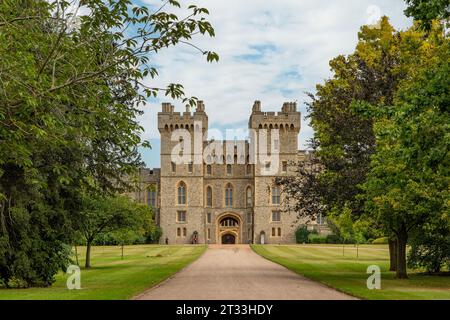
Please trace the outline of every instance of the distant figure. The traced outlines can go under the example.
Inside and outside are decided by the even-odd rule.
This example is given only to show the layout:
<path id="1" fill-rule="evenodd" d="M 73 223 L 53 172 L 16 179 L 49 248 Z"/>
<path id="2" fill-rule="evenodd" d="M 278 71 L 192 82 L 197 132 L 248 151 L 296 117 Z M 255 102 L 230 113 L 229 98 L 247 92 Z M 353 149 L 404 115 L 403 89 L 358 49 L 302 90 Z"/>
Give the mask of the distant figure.
<path id="1" fill-rule="evenodd" d="M 196 231 L 194 231 L 192 238 L 192 244 L 197 244 L 198 242 L 198 232 Z"/>
<path id="2" fill-rule="evenodd" d="M 165 239 L 166 246 L 167 245 L 169 244 L 169 240 L 167 236 Z"/>

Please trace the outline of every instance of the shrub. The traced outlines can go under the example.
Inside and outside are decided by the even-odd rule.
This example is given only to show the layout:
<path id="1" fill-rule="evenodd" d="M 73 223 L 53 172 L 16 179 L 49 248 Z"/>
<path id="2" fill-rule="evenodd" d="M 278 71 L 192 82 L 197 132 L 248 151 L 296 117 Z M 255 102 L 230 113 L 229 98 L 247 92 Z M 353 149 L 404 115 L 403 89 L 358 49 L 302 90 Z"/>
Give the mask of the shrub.
<path id="1" fill-rule="evenodd" d="M 388 237 L 380 237 L 382 238 L 378 238 L 372 241 L 372 244 L 388 244 Z"/>
<path id="2" fill-rule="evenodd" d="M 323 236 L 311 234 L 309 236 L 309 242 L 315 244 L 325 244 L 327 240 L 327 237 L 325 236 Z"/>
<path id="3" fill-rule="evenodd" d="M 326 243 L 333 244 L 341 243 L 342 242 L 339 236 L 334 234 L 330 234 L 326 236 Z"/>
<path id="4" fill-rule="evenodd" d="M 160 238 L 162 235 L 162 229 L 158 226 L 154 225 L 151 229 L 146 235 L 145 243 L 159 243 Z"/>
<path id="5" fill-rule="evenodd" d="M 309 241 L 308 237 L 310 233 L 307 229 L 307 227 L 303 225 L 302 225 L 300 226 L 299 226 L 295 233 L 296 239 L 296 243 L 300 243 L 298 244 L 305 243 L 309 243 Z"/>
<path id="6" fill-rule="evenodd" d="M 427 232 L 419 233 L 412 237 L 410 241 L 411 249 L 408 255 L 408 266 L 411 268 L 416 268 L 423 267 L 430 273 L 439 273 L 445 264 L 449 270 L 450 264 L 450 229 L 443 224 L 434 229 Z"/>

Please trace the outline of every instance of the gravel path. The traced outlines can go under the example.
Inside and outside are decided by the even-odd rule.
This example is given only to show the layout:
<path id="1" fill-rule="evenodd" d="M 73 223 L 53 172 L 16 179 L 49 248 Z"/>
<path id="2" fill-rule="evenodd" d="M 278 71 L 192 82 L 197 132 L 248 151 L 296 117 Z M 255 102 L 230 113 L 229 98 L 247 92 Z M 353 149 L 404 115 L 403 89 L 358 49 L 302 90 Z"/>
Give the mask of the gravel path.
<path id="1" fill-rule="evenodd" d="M 254 253 L 248 245 L 210 245 L 206 252 L 196 261 L 169 279 L 141 294 L 134 299 L 143 300 L 248 300 L 254 299 L 261 300 L 296 300 L 335 299 L 356 299 L 352 297 L 305 278 L 275 263 L 269 261 Z"/>

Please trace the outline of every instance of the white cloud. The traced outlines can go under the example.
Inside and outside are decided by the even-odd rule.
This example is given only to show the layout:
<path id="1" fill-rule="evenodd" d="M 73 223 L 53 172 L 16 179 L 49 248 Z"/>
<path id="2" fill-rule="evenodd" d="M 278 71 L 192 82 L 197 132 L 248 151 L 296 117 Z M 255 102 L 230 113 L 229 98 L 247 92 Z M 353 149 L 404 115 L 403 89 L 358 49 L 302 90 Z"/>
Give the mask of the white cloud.
<path id="1" fill-rule="evenodd" d="M 396 28 L 407 28 L 411 23 L 403 14 L 404 0 L 306 0 L 302 1 L 294 0 L 267 1 L 249 0 L 229 0 L 223 1 L 190 0 L 182 2 L 206 7 L 210 12 L 208 19 L 215 29 L 216 38 L 196 37 L 193 41 L 204 49 L 218 52 L 220 56 L 219 63 L 207 63 L 205 57 L 191 47 L 182 45 L 159 52 L 152 61 L 159 66 L 160 77 L 150 84 L 160 87 L 173 82 L 183 83 L 187 94 L 196 96 L 204 100 L 209 118 L 210 126 L 234 127 L 247 121 L 254 100 L 261 100 L 265 111 L 278 111 L 284 101 L 297 101 L 303 116 L 306 112 L 304 103 L 308 98 L 303 91 L 313 91 L 316 84 L 321 82 L 330 76 L 328 62 L 335 56 L 352 52 L 355 47 L 360 26 L 367 23 L 371 18 L 367 10 L 372 5 L 379 6 L 381 15 L 387 15 Z M 156 114 L 160 109 L 160 103 L 149 103 L 141 120 L 146 130 L 145 138 L 159 138 L 156 126 Z M 303 121 L 300 135 L 300 147 L 304 148 L 306 139 L 312 136 L 312 129 Z M 179 101 L 175 101 L 176 108 L 181 112 L 184 108 Z M 158 0 L 144 0 L 150 4 L 159 4 Z M 160 101 L 171 101 L 162 97 Z"/>

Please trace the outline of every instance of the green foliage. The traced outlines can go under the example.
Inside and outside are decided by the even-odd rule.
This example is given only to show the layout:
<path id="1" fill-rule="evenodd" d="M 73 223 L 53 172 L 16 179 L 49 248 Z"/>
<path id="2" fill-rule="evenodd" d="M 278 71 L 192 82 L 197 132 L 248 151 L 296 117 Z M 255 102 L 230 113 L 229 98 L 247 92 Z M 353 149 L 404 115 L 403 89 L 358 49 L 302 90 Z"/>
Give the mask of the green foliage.
<path id="1" fill-rule="evenodd" d="M 160 227 L 156 225 L 152 225 L 152 227 L 148 230 L 146 231 L 145 236 L 145 243 L 151 243 L 155 244 L 159 243 L 159 241 L 161 237 L 163 232 L 161 228 Z"/>
<path id="2" fill-rule="evenodd" d="M 0 5 L 0 278 L 7 286 L 11 279 L 24 280 L 29 286 L 50 285 L 57 271 L 70 263 L 65 244 L 75 242 L 79 212 L 85 204 L 82 195 L 87 194 L 102 198 L 131 189 L 126 177 L 133 175 L 142 162 L 137 147 L 148 145 L 141 137 L 143 129 L 135 119 L 142 113 L 140 107 L 148 97 L 163 93 L 191 104 L 195 103 L 195 97 L 185 98 L 182 84 L 169 84 L 164 89 L 150 86 L 143 80 L 155 78 L 159 74 L 148 58 L 165 48 L 180 44 L 199 49 L 191 43 L 193 33 L 214 37 L 214 30 L 205 17 L 207 10 L 196 6 L 189 7 L 186 12 L 188 17 L 179 17 L 171 12 L 170 7 L 180 5 L 175 1 L 170 1 L 153 13 L 145 6 L 132 6 L 129 0 L 106 1 L 88 0 L 76 2 L 82 7 L 72 6 L 65 0 L 2 0 Z M 218 61 L 218 55 L 200 50 L 209 61 Z M 90 218 L 100 220 L 105 217 Z"/>
<path id="3" fill-rule="evenodd" d="M 450 143 L 450 115 L 448 107 L 450 103 L 449 89 L 450 85 L 450 67 L 449 62 L 450 44 L 448 39 L 443 39 L 440 30 L 436 29 L 429 38 L 425 38 L 420 44 L 423 51 L 417 51 L 423 54 L 417 56 L 415 67 L 408 70 L 409 77 L 402 84 L 395 97 L 393 110 L 374 118 L 374 130 L 376 137 L 377 151 L 372 158 L 370 174 L 362 187 L 366 193 L 367 211 L 388 230 L 396 235 L 398 244 L 402 249 L 401 263 L 403 272 L 402 277 L 406 277 L 405 255 L 406 241 L 410 234 L 424 225 L 438 220 L 448 212 L 450 159 L 449 155 Z"/>
<path id="4" fill-rule="evenodd" d="M 450 222 L 447 218 L 446 220 L 441 220 L 434 223 L 428 224 L 419 231 L 412 235 L 410 242 L 411 249 L 408 254 L 408 266 L 411 268 L 425 268 L 430 273 L 439 273 L 443 267 L 446 267 L 449 272 L 450 270 Z"/>
<path id="5" fill-rule="evenodd" d="M 420 20 L 421 24 L 425 29 L 430 30 L 432 26 L 432 21 L 436 19 L 443 20 L 450 18 L 450 8 L 448 0 L 406 0 L 408 7 L 405 11 L 405 14 L 410 17 L 412 17 L 416 20 Z"/>
<path id="6" fill-rule="evenodd" d="M 316 244 L 322 244 L 327 243 L 327 236 L 323 236 L 312 234 L 311 233 L 308 237 L 309 243 Z"/>
<path id="7" fill-rule="evenodd" d="M 303 225 L 300 225 L 297 229 L 295 233 L 296 239 L 296 243 L 300 243 L 299 244 L 303 243 L 307 243 L 309 242 L 309 238 L 308 237 L 310 233 L 307 229 L 307 226 Z"/>
<path id="8" fill-rule="evenodd" d="M 335 244 L 342 243 L 342 241 L 340 237 L 338 235 L 334 234 L 330 234 L 326 236 L 326 243 L 331 244 Z"/>
<path id="9" fill-rule="evenodd" d="M 379 238 L 375 239 L 370 243 L 375 244 L 388 244 L 388 237 L 381 237 Z"/>

